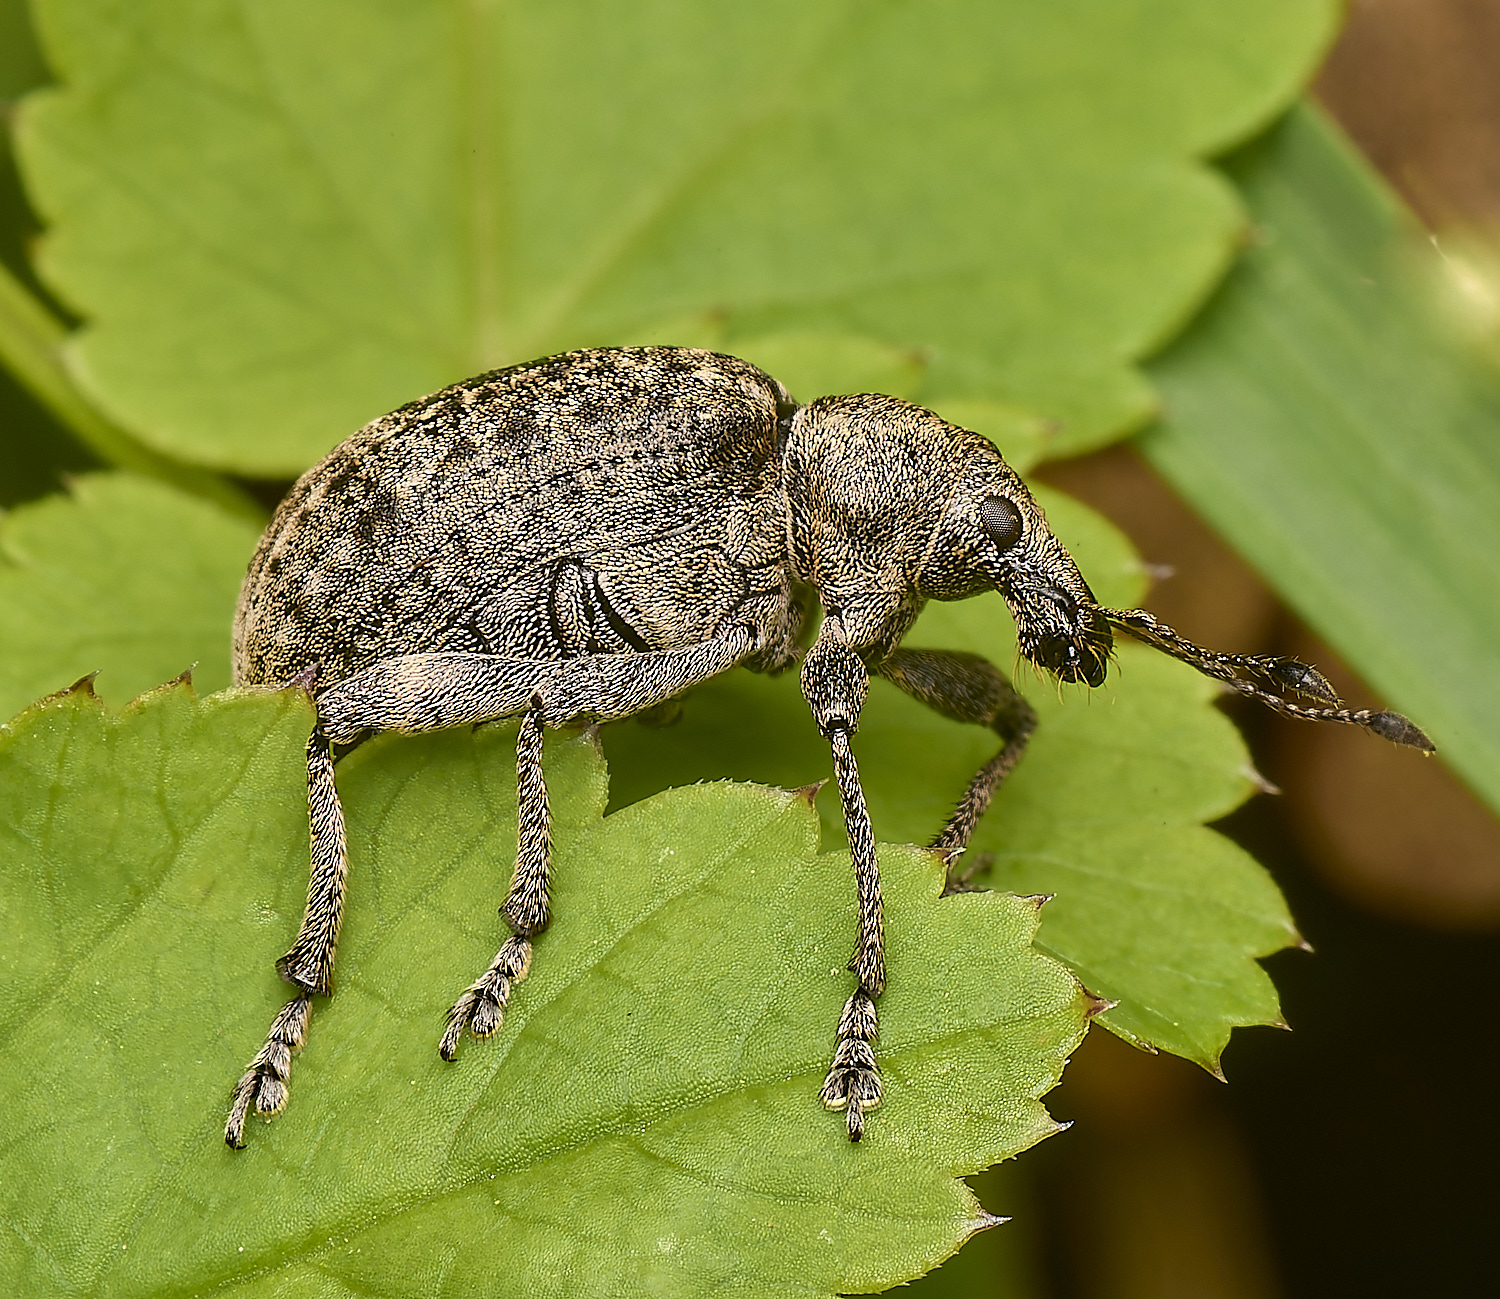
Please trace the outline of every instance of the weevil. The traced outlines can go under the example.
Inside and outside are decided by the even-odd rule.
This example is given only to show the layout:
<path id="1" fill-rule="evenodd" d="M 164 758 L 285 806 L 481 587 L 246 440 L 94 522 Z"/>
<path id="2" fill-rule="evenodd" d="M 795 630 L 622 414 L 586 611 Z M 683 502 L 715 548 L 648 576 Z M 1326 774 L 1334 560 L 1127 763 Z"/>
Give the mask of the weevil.
<path id="1" fill-rule="evenodd" d="M 1346 709 L 1316 670 L 1291 658 L 1214 653 L 1191 643 L 1145 611 L 1102 608 L 1026 487 L 991 442 L 907 401 L 880 395 L 827 396 L 799 406 L 773 378 L 740 359 L 694 349 L 643 347 L 579 350 L 468 379 L 370 423 L 302 477 L 279 507 L 249 566 L 235 619 L 234 674 L 238 684 L 303 683 L 314 696 L 316 720 L 306 748 L 312 867 L 304 921 L 277 970 L 295 990 L 234 1089 L 224 1140 L 239 1149 L 250 1109 L 271 1117 L 286 1105 L 292 1057 L 304 1044 L 314 996 L 328 996 L 345 897 L 348 848 L 333 766 L 336 751 L 376 732 L 415 733 L 517 717 L 518 844 L 502 915 L 509 930 L 491 964 L 453 1002 L 437 1049 L 452 1062 L 464 1036 L 495 1033 L 549 921 L 550 810 L 542 759 L 544 728 L 603 722 L 644 712 L 737 665 L 774 674 L 800 662 L 800 687 L 830 753 L 849 838 L 857 903 L 852 992 L 842 1010 L 821 1098 L 857 1142 L 881 1097 L 876 1004 L 885 987 L 883 911 L 875 845 L 852 744 L 873 672 L 947 717 L 993 729 L 1000 748 L 974 776 L 931 846 L 953 861 L 1026 746 L 1036 715 L 1001 672 L 977 655 L 902 647 L 923 604 L 998 590 L 1016 621 L 1020 654 L 1065 682 L 1103 683 L 1117 631 L 1141 640 L 1288 716 L 1356 725 L 1397 743 L 1431 751 L 1423 732 L 1397 713 Z M 806 651 L 800 638 L 815 600 L 823 616 Z"/>

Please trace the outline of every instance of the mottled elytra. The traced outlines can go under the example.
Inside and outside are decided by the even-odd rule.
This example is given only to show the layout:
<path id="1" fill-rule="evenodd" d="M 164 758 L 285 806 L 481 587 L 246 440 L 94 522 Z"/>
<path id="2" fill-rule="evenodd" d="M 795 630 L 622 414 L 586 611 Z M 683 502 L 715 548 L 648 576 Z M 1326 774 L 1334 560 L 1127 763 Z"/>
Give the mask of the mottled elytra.
<path id="1" fill-rule="evenodd" d="M 511 931 L 490 965 L 453 1003 L 437 1049 L 451 1062 L 465 1033 L 494 1033 L 549 920 L 550 813 L 541 756 L 543 728 L 608 721 L 645 711 L 736 665 L 776 673 L 801 660 L 801 690 L 829 747 L 848 829 L 858 902 L 853 991 L 841 1015 L 822 1099 L 857 1141 L 883 1090 L 875 1057 L 876 1003 L 885 986 L 882 903 L 875 848 L 852 744 L 873 672 L 946 716 L 995 730 L 1001 749 L 973 778 L 932 846 L 954 859 L 1033 733 L 1036 716 L 997 668 L 975 655 L 900 646 L 924 603 L 999 590 L 1016 620 L 1020 653 L 1069 682 L 1103 683 L 1116 630 L 1142 640 L 1287 715 L 1358 725 L 1397 743 L 1431 749 L 1420 730 L 1396 714 L 1345 709 L 1317 671 L 1291 659 L 1210 653 L 1143 612 L 1102 608 L 1020 479 L 990 442 L 908 402 L 881 395 L 828 396 L 799 407 L 776 380 L 737 358 L 675 347 L 573 351 L 465 381 L 371 423 L 302 477 L 278 509 L 248 569 L 235 622 L 235 677 L 241 684 L 305 683 L 318 717 L 307 746 L 312 872 L 302 928 L 277 969 L 296 990 L 235 1087 L 224 1139 L 238 1149 L 250 1109 L 272 1116 L 285 1106 L 292 1054 L 303 1046 L 314 995 L 328 995 L 345 894 L 346 846 L 333 749 L 379 731 L 414 733 L 517 716 L 518 819 L 517 861 L 502 913 Z M 805 654 L 799 640 L 814 600 L 824 616 Z"/>

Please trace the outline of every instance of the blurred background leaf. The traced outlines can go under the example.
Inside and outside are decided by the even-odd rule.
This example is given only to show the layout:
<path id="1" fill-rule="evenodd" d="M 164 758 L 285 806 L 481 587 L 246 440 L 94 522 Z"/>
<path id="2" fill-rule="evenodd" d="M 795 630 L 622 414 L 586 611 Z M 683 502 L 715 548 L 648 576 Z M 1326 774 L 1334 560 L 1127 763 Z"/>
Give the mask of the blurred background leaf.
<path id="1" fill-rule="evenodd" d="M 40 51 L 35 44 L 25 0 L 0 0 L 0 109 L 7 127 L 0 135 L 0 273 L 16 277 L 34 293 L 41 294 L 30 264 L 29 248 L 40 227 L 23 194 L 12 151 L 10 123 L 21 95 L 48 79 Z M 96 465 L 96 459 L 47 413 L 7 368 L 0 368 L 0 508 L 57 489 L 62 473 L 79 471 Z"/>
<path id="2" fill-rule="evenodd" d="M 1431 249 L 1414 249 L 1416 230 L 1387 191 L 1315 110 L 1302 109 L 1228 164 L 1256 221 L 1256 238 L 1213 304 L 1150 370 L 1166 402 L 1167 417 L 1139 441 L 1144 454 L 1389 704 L 1420 720 L 1444 757 L 1493 807 L 1500 810 L 1500 692 L 1493 683 L 1500 637 L 1500 370 L 1439 323 L 1434 296 L 1437 274 L 1422 284 L 1418 258 L 1437 260 Z"/>
<path id="3" fill-rule="evenodd" d="M 30 190 L 50 225 L 41 261 L 48 284 L 89 321 L 74 347 L 75 370 L 102 408 L 162 452 L 264 476 L 296 473 L 365 420 L 453 380 L 573 345 L 662 337 L 663 323 L 714 316 L 729 341 L 795 331 L 846 335 L 921 355 L 924 399 L 991 398 L 1058 421 L 1057 446 L 1077 450 L 1141 422 L 1153 401 L 1134 364 L 1181 325 L 1230 261 L 1241 221 L 1231 190 L 1198 159 L 1247 137 L 1286 104 L 1333 33 L 1333 0 L 1143 0 L 1102 6 L 1089 0 L 948 0 L 916 6 L 834 0 L 635 6 L 575 3 L 472 9 L 454 4 L 259 4 L 38 0 L 37 23 L 61 87 L 31 97 L 18 132 Z"/>
<path id="4" fill-rule="evenodd" d="M 46 75 L 25 6 L 20 0 L 0 0 L 0 108 L 7 125 L 0 151 L 0 358 L 7 370 L 0 372 L 0 507 L 54 490 L 67 474 L 102 463 L 153 477 L 213 501 L 244 518 L 263 518 L 263 511 L 251 496 L 216 475 L 158 454 L 106 418 L 80 389 L 62 357 L 70 325 L 35 277 L 30 257 L 39 235 L 39 224 L 24 197 L 12 154 L 10 123 L 17 110 L 17 97 L 44 82 Z"/>
<path id="5" fill-rule="evenodd" d="M 191 668 L 203 693 L 230 685 L 230 635 L 235 603 L 247 560 L 259 535 L 259 526 L 164 484 L 126 474 L 89 474 L 73 481 L 67 494 L 24 504 L 0 518 L 0 715 L 9 717 L 33 700 L 90 673 L 101 673 L 100 694 L 118 704 Z"/>

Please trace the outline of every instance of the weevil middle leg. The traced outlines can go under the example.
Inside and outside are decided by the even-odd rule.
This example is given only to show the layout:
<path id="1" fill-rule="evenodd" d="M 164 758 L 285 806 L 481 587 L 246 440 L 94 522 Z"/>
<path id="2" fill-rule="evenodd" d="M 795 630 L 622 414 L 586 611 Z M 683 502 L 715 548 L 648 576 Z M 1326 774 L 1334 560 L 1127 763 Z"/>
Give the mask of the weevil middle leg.
<path id="1" fill-rule="evenodd" d="M 517 738 L 518 848 L 513 882 L 501 913 L 513 930 L 486 971 L 460 995 L 449 1011 L 439 1050 L 444 1060 L 453 1061 L 465 1027 L 477 1037 L 487 1037 L 499 1028 L 514 984 L 524 979 L 529 971 L 534 937 L 542 932 L 550 921 L 550 895 L 551 816 L 543 766 L 543 730 L 541 702 L 538 698 L 535 706 L 522 716 Z"/>

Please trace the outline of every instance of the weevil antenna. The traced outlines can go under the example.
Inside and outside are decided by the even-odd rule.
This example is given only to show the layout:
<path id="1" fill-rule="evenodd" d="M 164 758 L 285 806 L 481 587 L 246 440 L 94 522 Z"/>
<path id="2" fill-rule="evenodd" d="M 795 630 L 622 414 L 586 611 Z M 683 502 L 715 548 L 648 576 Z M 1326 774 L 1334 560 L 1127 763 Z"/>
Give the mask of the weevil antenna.
<path id="1" fill-rule="evenodd" d="M 1285 716 L 1358 726 L 1394 743 L 1433 753 L 1436 747 L 1422 731 L 1402 715 L 1386 711 L 1345 708 L 1330 683 L 1316 669 L 1289 656 L 1228 654 L 1199 647 L 1144 609 L 1116 610 L 1106 608 L 1099 611 L 1112 627 L 1179 660 Z M 1276 692 L 1289 692 L 1333 706 L 1310 706 L 1293 702 Z"/>

